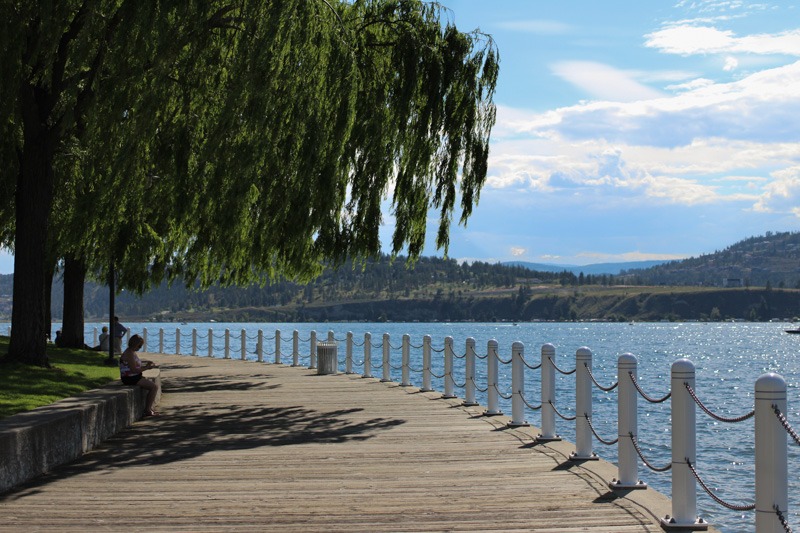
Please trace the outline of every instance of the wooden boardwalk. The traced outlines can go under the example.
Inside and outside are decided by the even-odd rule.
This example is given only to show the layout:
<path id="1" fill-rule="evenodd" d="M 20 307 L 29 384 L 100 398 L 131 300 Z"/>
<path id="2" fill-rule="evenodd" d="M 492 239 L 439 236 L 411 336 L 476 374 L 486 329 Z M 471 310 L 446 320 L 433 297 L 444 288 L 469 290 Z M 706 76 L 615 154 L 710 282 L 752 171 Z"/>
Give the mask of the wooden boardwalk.
<path id="1" fill-rule="evenodd" d="M 570 443 L 532 444 L 537 428 L 506 429 L 507 416 L 483 417 L 484 407 L 464 408 L 459 400 L 443 400 L 440 395 L 353 375 L 319 376 L 306 368 L 170 355 L 151 355 L 162 366 L 163 394 L 160 409 L 164 416 L 142 420 L 81 459 L 0 498 L 0 531 L 94 531 L 103 530 L 216 531 L 245 530 L 292 532 L 325 531 L 575 531 L 618 532 L 661 531 L 657 519 L 670 512 L 668 499 L 650 489 L 616 496 L 605 487 L 617 469 L 603 461 L 569 463 L 565 456 L 575 448 Z"/>

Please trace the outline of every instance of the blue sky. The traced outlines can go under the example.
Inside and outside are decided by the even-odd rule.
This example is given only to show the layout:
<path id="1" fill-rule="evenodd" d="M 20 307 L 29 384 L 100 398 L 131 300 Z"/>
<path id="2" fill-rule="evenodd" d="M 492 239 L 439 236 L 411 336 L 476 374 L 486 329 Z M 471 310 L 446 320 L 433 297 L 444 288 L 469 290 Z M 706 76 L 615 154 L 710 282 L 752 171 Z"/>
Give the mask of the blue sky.
<path id="1" fill-rule="evenodd" d="M 770 231 L 800 231 L 800 11 L 789 2 L 705 1 L 617 1 L 443 0 L 461 30 L 478 29 L 493 36 L 501 53 L 501 72 L 496 97 L 498 116 L 492 139 L 488 180 L 468 226 L 453 229 L 449 255 L 457 259 L 518 260 L 580 265 L 599 262 L 683 258 L 720 250 L 742 239 Z"/>
<path id="2" fill-rule="evenodd" d="M 443 0 L 459 30 L 478 29 L 493 36 L 501 54 L 501 71 L 496 97 L 498 117 L 492 138 L 488 179 L 466 228 L 453 225 L 449 256 L 461 260 L 505 261 L 510 260 L 573 264 L 691 257 L 722 249 L 742 239 L 770 231 L 800 231 L 800 10 L 787 1 L 623 1 Z M 434 249 L 435 218 L 431 220 L 426 255 L 442 255 Z M 391 243 L 392 217 L 386 212 L 382 234 L 383 243 Z M 9 255 L 0 253 L 0 274 L 14 271 Z"/>

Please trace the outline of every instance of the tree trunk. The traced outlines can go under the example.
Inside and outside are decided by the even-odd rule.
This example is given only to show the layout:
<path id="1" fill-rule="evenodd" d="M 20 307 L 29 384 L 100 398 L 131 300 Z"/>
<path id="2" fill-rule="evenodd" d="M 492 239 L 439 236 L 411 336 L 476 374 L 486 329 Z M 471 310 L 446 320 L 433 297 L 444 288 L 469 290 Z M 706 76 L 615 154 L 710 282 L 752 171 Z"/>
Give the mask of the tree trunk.
<path id="1" fill-rule="evenodd" d="M 23 82 L 19 92 L 23 122 L 23 145 L 20 157 L 20 167 L 15 195 L 16 207 L 15 219 L 16 223 L 12 320 L 12 330 L 7 359 L 40 366 L 49 366 L 46 350 L 47 316 L 45 286 L 46 243 L 53 196 L 54 177 L 53 166 L 55 142 L 50 121 L 52 105 L 46 89 Z"/>
<path id="2" fill-rule="evenodd" d="M 86 274 L 86 268 L 84 260 L 67 257 L 64 264 L 63 284 L 64 288 L 62 335 L 65 347 L 83 348 L 84 344 L 84 285 Z"/>
<path id="3" fill-rule="evenodd" d="M 55 275 L 55 264 L 52 262 L 48 262 L 45 271 L 45 279 L 44 283 L 45 297 L 45 315 L 46 337 L 54 341 L 52 323 L 52 288 L 53 278 Z"/>

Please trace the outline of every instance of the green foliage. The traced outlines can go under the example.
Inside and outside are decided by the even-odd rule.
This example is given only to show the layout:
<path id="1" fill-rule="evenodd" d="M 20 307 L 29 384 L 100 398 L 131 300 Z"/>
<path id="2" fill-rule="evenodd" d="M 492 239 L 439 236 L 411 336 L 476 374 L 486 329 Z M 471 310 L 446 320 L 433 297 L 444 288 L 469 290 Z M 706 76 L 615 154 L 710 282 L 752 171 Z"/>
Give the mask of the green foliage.
<path id="1" fill-rule="evenodd" d="M 42 281 L 58 259 L 68 257 L 84 262 L 97 279 L 105 280 L 112 264 L 118 275 L 118 286 L 141 293 L 165 279 L 204 285 L 261 282 L 283 276 L 306 281 L 321 272 L 323 265 L 378 255 L 382 207 L 389 199 L 395 222 L 391 250 L 417 258 L 425 244 L 428 209 L 440 211 L 436 244 L 446 252 L 452 214 L 460 196 L 462 224 L 468 218 L 486 176 L 489 135 L 495 119 L 493 96 L 498 73 L 498 54 L 489 36 L 463 33 L 441 18 L 441 6 L 419 0 L 209 0 L 166 3 L 107 0 L 69 0 L 62 2 L 4 2 L 0 8 L 0 41 L 4 44 L 0 86 L 0 245 L 19 247 L 19 292 L 31 309 L 15 306 L 13 356 L 30 360 L 41 347 L 44 300 Z"/>
<path id="2" fill-rule="evenodd" d="M 104 365 L 105 355 L 98 352 L 63 349 L 48 346 L 48 354 L 52 368 L 32 367 L 16 363 L 0 364 L 0 419 L 16 413 L 36 408 L 90 389 L 100 387 L 120 377 L 117 367 Z M 0 337 L 0 354 L 5 354 L 8 348 L 8 337 Z"/>

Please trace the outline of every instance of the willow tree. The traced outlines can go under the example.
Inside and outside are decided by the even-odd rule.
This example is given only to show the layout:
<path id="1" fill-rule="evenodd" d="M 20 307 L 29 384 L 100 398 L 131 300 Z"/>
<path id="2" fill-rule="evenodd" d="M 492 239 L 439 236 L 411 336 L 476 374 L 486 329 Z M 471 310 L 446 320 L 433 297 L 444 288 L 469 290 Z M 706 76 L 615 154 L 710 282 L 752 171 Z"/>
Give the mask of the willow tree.
<path id="1" fill-rule="evenodd" d="M 460 221 L 468 218 L 485 177 L 489 135 L 494 121 L 493 93 L 499 66 L 491 38 L 455 29 L 440 6 L 416 0 L 302 0 L 229 2 L 218 0 L 161 4 L 144 2 L 85 0 L 57 4 L 20 2 L 4 7 L 6 75 L 0 83 L 0 96 L 12 98 L 13 105 L 1 104 L 5 143 L 14 143 L 18 160 L 6 156 L 15 150 L 2 149 L 4 181 L 15 180 L 15 290 L 10 358 L 44 365 L 43 286 L 46 238 L 57 242 L 61 253 L 79 258 L 102 277 L 112 259 L 120 274 L 121 286 L 141 291 L 165 278 L 202 283 L 246 283 L 280 275 L 306 279 L 320 272 L 321 264 L 380 252 L 381 203 L 390 196 L 395 225 L 391 249 L 417 257 L 423 249 L 429 209 L 440 212 L 436 244 L 446 250 L 452 215 L 460 198 Z M 48 227 L 52 217 L 59 219 L 58 239 Z"/>

